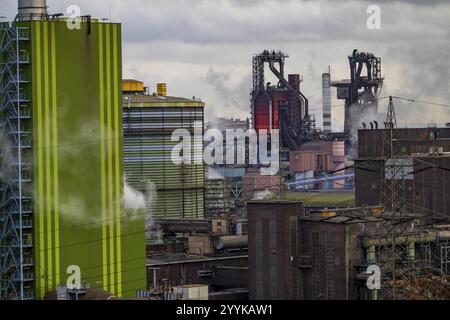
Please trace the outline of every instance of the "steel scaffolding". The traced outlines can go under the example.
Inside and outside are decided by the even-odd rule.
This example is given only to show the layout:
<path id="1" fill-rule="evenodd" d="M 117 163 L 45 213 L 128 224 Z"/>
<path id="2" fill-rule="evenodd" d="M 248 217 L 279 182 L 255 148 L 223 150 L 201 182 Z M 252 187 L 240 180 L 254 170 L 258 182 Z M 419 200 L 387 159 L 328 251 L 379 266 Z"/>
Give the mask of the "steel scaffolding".
<path id="1" fill-rule="evenodd" d="M 1 173 L 0 182 L 0 299 L 21 300 L 33 299 L 33 284 L 34 272 L 32 231 L 33 225 L 33 208 L 29 185 L 32 181 L 32 173 L 31 166 L 26 160 L 32 146 L 30 125 L 31 115 L 30 102 L 26 93 L 26 88 L 29 83 L 25 71 L 30 62 L 29 52 L 25 50 L 29 37 L 29 29 L 10 25 L 9 23 L 0 23 L 0 30 L 0 126 L 1 143 L 0 166 Z"/>

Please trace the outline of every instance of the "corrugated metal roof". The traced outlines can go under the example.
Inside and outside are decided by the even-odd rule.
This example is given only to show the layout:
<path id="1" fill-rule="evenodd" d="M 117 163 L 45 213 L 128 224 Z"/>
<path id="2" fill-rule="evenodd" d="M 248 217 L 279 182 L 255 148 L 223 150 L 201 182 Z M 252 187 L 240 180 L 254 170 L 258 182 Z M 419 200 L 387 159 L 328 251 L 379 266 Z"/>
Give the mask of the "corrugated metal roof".
<path id="1" fill-rule="evenodd" d="M 135 108 L 137 104 L 143 104 L 137 106 L 141 107 L 147 107 L 176 106 L 189 106 L 204 107 L 205 103 L 199 100 L 194 100 L 185 98 L 168 96 L 162 96 L 143 94 L 136 94 L 138 95 L 132 94 L 134 95 L 123 95 L 124 99 L 124 107 L 127 107 L 127 103 L 130 102 Z M 131 101 L 127 100 L 131 98 Z"/>

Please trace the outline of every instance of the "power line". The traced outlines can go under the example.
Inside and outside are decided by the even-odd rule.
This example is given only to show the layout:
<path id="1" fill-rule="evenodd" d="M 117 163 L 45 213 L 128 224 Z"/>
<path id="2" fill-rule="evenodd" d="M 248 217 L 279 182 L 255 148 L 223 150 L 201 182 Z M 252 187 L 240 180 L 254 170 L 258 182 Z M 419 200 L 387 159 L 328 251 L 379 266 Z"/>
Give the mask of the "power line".
<path id="1" fill-rule="evenodd" d="M 98 220 L 96 221 L 78 225 L 67 227 L 60 228 L 56 229 L 51 230 L 55 232 L 59 231 L 63 231 L 77 229 L 85 227 L 88 227 L 104 223 L 115 222 L 118 220 L 122 221 L 123 220 L 132 219 L 136 217 L 145 216 L 150 215 L 146 210 L 146 208 L 142 208 L 144 209 L 139 209 L 139 211 L 144 211 L 141 213 L 137 213 L 130 216 L 125 215 L 118 218 L 115 217 L 102 220 Z M 48 232 L 44 230 L 37 233 L 38 234 L 45 234 Z M 120 208 L 124 210 L 120 211 L 127 210 L 132 210 L 130 209 L 126 209 Z"/>
<path id="2" fill-rule="evenodd" d="M 442 107 L 450 108 L 450 104 L 445 104 L 432 102 L 415 99 L 402 97 L 396 96 L 392 96 L 392 98 L 399 100 L 407 101 L 410 102 L 424 104 Z M 347 105 L 345 104 L 337 104 L 339 105 L 334 105 L 330 107 L 332 108 L 339 108 L 344 107 Z M 390 96 L 385 96 L 377 98 L 373 99 L 374 100 L 379 101 L 390 98 L 388 97 Z M 322 108 L 312 108 L 314 109 L 309 109 L 309 111 L 321 111 L 324 109 Z"/>
<path id="3" fill-rule="evenodd" d="M 68 244 L 57 246 L 51 248 L 47 248 L 39 250 L 34 250 L 35 253 L 64 248 L 73 247 L 84 245 L 86 244 L 99 242 L 104 240 L 108 240 L 118 238 L 117 235 L 113 235 L 115 236 L 109 236 L 105 238 L 95 239 L 93 240 L 89 240 L 81 242 Z M 122 233 L 120 237 L 122 238 L 124 237 L 128 237 L 133 235 L 144 234 L 147 232 L 152 231 L 149 229 L 145 229 L 144 231 L 140 231 L 127 233 Z"/>
<path id="4" fill-rule="evenodd" d="M 415 99 L 401 97 L 395 96 L 392 97 L 399 100 L 401 100 L 411 102 L 424 104 L 437 106 L 450 108 L 450 105 L 446 104 L 444 104 L 432 102 L 423 101 Z"/>
<path id="5" fill-rule="evenodd" d="M 98 278 L 103 276 L 107 276 L 121 274 L 132 271 L 142 270 L 144 268 L 140 267 L 135 267 L 137 268 L 123 269 L 119 272 L 109 272 L 105 274 L 102 273 L 87 277 L 81 277 L 82 280 L 85 280 Z M 140 280 L 147 280 L 147 278 L 143 279 L 142 278 L 138 279 L 132 279 L 125 282 L 114 282 L 114 285 L 123 284 L 123 283 L 132 282 Z M 51 275 L 47 275 L 48 278 L 52 277 L 56 275 L 66 275 L 66 273 L 62 272 L 58 273 L 52 274 Z M 35 287 L 35 290 L 38 291 L 41 289 L 47 289 L 47 286 L 41 286 L 39 287 Z M 102 266 L 112 265 L 111 262 L 110 264 L 107 264 L 96 266 L 95 270 L 96 269 L 104 267 Z M 126 261 L 122 261 L 122 262 L 126 262 L 138 260 L 141 260 L 142 258 L 138 259 L 131 259 Z M 93 267 L 88 267 L 90 268 L 84 268 L 81 271 L 89 269 L 93 269 Z M 145 266 L 143 271 L 147 273 L 147 266 Z M 92 289 L 96 289 L 95 286 L 94 288 L 90 288 Z M 103 287 L 99 287 L 97 288 L 101 288 Z M 112 263 L 115 264 L 117 263 Z"/>

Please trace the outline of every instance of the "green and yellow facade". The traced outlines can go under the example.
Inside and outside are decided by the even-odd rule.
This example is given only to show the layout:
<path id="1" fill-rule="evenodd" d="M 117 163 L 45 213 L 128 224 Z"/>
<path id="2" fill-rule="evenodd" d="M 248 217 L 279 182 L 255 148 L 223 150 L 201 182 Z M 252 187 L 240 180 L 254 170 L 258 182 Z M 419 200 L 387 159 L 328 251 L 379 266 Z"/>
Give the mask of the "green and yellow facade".
<path id="1" fill-rule="evenodd" d="M 81 22 L 81 29 L 70 30 L 64 20 L 19 22 L 18 24 L 29 29 L 29 41 L 22 45 L 21 50 L 29 53 L 30 63 L 24 67 L 23 73 L 30 82 L 24 86 L 24 93 L 30 99 L 31 119 L 27 125 L 32 133 L 32 146 L 30 152 L 24 154 L 32 165 L 32 181 L 27 191 L 32 198 L 33 214 L 32 241 L 33 245 L 34 277 L 32 288 L 37 299 L 44 298 L 47 292 L 53 291 L 60 285 L 65 285 L 68 278 L 67 268 L 74 265 L 80 267 L 82 282 L 122 297 L 134 297 L 137 290 L 146 289 L 145 252 L 145 214 L 129 217 L 123 207 L 124 176 L 122 159 L 123 151 L 121 72 L 121 24 L 103 23 L 93 20 L 89 27 L 87 22 Z"/>

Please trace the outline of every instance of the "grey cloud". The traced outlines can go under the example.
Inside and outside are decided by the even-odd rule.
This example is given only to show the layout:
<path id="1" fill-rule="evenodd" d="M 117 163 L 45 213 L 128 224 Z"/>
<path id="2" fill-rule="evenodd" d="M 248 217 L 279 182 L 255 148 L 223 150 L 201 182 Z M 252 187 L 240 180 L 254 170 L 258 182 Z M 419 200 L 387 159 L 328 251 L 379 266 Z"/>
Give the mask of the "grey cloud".
<path id="1" fill-rule="evenodd" d="M 230 74 L 228 73 L 215 71 L 211 66 L 205 76 L 205 81 L 216 93 L 220 99 L 221 103 L 221 110 L 216 110 L 216 116 L 221 116 L 228 111 L 237 109 L 247 113 L 249 109 L 249 99 L 247 86 L 251 81 L 250 74 L 248 74 L 235 86 L 229 84 L 230 78 Z"/>
<path id="2" fill-rule="evenodd" d="M 163 81 L 168 82 L 170 93 L 187 97 L 200 96 L 207 104 L 207 113 L 211 115 L 248 117 L 249 91 L 251 84 L 251 55 L 265 49 L 280 49 L 289 53 L 291 57 L 286 64 L 287 72 L 300 73 L 304 76 L 303 90 L 310 100 L 314 109 L 320 108 L 321 98 L 321 74 L 331 64 L 335 80 L 349 76 L 347 56 L 355 48 L 365 51 L 370 51 L 382 57 L 386 84 L 383 94 L 392 94 L 449 103 L 450 37 L 450 2 L 443 0 L 420 1 L 416 0 L 356 0 L 349 1 L 327 0 L 307 1 L 285 0 L 170 0 L 163 1 L 131 0 L 126 1 L 58 0 L 48 0 L 52 12 L 57 12 L 71 3 L 80 5 L 84 14 L 89 13 L 96 17 L 109 17 L 110 8 L 112 20 L 122 22 L 124 35 L 124 76 L 141 78 L 152 83 Z M 382 10 L 382 30 L 372 32 L 366 28 L 366 9 L 369 4 L 379 4 Z M 424 110 L 430 110 L 430 120 L 436 114 L 436 119 L 448 117 L 447 110 L 427 109 L 423 106 L 413 106 L 399 102 L 400 109 L 413 108 L 420 114 Z M 2 14 L 12 18 L 16 10 L 16 0 L 2 0 Z M 342 109 L 333 109 L 333 118 L 342 118 Z M 341 104 L 334 99 L 333 104 Z"/>

